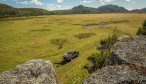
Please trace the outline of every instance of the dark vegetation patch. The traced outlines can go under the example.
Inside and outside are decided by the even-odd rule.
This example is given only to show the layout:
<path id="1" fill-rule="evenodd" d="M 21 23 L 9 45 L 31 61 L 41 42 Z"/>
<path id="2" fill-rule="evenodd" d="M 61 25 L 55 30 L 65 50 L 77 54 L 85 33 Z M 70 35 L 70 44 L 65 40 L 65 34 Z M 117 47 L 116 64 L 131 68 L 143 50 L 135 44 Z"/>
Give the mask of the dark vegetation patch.
<path id="1" fill-rule="evenodd" d="M 1 17 L 0 22 L 5 21 L 12 21 L 23 20 L 32 19 L 37 17 L 18 17 L 16 18 L 2 18 Z"/>
<path id="2" fill-rule="evenodd" d="M 29 30 L 32 32 L 43 32 L 50 31 L 50 29 L 39 29 L 35 30 Z"/>
<path id="3" fill-rule="evenodd" d="M 71 25 L 81 25 L 83 24 L 79 24 L 76 23 L 74 24 Z"/>
<path id="4" fill-rule="evenodd" d="M 50 25 L 45 25 L 42 27 L 48 27 Z"/>
<path id="5" fill-rule="evenodd" d="M 37 21 L 34 22 L 30 24 L 29 25 L 29 26 L 36 25 L 47 25 L 52 23 L 48 22 L 35 22 Z"/>
<path id="6" fill-rule="evenodd" d="M 62 48 L 67 41 L 66 39 L 60 38 L 55 38 L 57 39 L 53 39 L 52 38 L 51 43 L 57 46 L 59 48 L 57 49 L 62 49 Z"/>
<path id="7" fill-rule="evenodd" d="M 146 19 L 143 23 L 142 27 L 139 28 L 137 32 L 137 35 L 146 35 Z"/>
<path id="8" fill-rule="evenodd" d="M 112 47 L 116 42 L 118 38 L 116 31 L 114 31 L 112 35 L 109 35 L 109 37 L 101 40 L 100 42 L 100 46 L 97 47 L 97 50 L 101 52 L 91 55 L 87 60 L 89 61 L 88 64 L 86 64 L 84 68 L 86 68 L 87 69 L 89 73 L 93 73 L 94 72 L 98 69 L 102 68 L 103 65 L 106 59 L 109 55 Z"/>
<path id="9" fill-rule="evenodd" d="M 130 22 L 127 20 L 120 20 L 118 21 L 111 21 L 105 22 L 101 22 L 97 24 L 92 24 L 82 25 L 86 28 L 90 28 L 88 29 L 93 28 L 99 27 L 102 28 L 108 25 L 113 24 L 128 23 Z"/>
<path id="10" fill-rule="evenodd" d="M 89 57 L 86 59 L 89 61 L 88 64 L 86 64 L 84 68 L 88 70 L 89 73 L 95 72 L 97 69 L 101 68 L 103 64 L 105 59 L 102 59 L 100 55 L 100 53 L 95 53 L 97 54 L 93 54 Z"/>
<path id="11" fill-rule="evenodd" d="M 89 38 L 89 37 L 97 35 L 94 33 L 81 33 L 74 36 L 77 37 L 75 38 L 82 39 Z"/>

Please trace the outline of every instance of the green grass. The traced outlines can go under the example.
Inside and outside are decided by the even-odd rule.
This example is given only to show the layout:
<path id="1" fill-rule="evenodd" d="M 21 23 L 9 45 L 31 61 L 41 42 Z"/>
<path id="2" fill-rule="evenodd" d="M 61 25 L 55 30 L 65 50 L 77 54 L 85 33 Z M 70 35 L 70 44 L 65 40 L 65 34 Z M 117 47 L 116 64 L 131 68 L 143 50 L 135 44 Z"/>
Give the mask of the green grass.
<path id="1" fill-rule="evenodd" d="M 137 30 L 142 23 L 146 17 L 146 15 L 144 14 L 86 14 L 80 15 L 55 15 L 51 16 L 29 17 L 23 17 L 23 19 L 19 18 L 11 18 L 0 20 L 0 72 L 2 72 L 10 69 L 16 66 L 17 65 L 25 62 L 32 59 L 42 59 L 51 60 L 54 65 L 55 70 L 60 84 L 80 84 L 82 79 L 88 75 L 87 70 L 83 68 L 87 62 L 87 58 L 92 55 L 92 54 L 97 52 L 96 49 L 97 45 L 99 45 L 100 40 L 107 37 L 112 31 L 111 29 L 117 28 L 121 31 L 127 33 L 131 35 L 135 35 Z M 68 51 L 70 50 L 76 50 L 80 52 L 80 54 L 78 58 L 76 58 L 70 62 L 63 65 L 59 64 L 62 60 L 62 55 Z M 93 24 L 98 24 L 104 22 L 106 22 L 109 24 L 107 25 L 102 28 L 98 27 L 94 28 L 84 28 L 84 25 Z M 112 22 L 124 21 L 128 21 L 122 23 L 110 24 L 107 22 Z M 60 44 L 63 47 L 59 48 Z"/>

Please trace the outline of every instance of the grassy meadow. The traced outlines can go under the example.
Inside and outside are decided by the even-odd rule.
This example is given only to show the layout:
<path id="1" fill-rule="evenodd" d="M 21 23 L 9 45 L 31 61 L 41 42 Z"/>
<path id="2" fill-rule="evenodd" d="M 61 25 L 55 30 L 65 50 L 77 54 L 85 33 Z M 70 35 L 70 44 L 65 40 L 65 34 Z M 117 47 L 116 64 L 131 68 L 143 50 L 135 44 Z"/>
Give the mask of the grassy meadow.
<path id="1" fill-rule="evenodd" d="M 54 65 L 58 80 L 60 84 L 80 84 L 81 82 L 88 74 L 87 70 L 83 68 L 87 62 L 87 58 L 94 53 L 99 52 L 95 49 L 99 45 L 99 41 L 103 38 L 105 38 L 114 31 L 111 31 L 115 28 L 124 33 L 121 33 L 122 35 L 127 34 L 132 35 L 132 36 L 136 34 L 137 29 L 141 26 L 142 22 L 146 19 L 146 14 L 122 14 L 118 13 L 120 14 L 88 14 L 66 15 L 52 15 L 48 16 L 30 17 L 24 17 L 10 18 L 0 19 L 0 72 L 2 72 L 10 69 L 16 66 L 17 65 L 33 59 L 40 59 L 51 60 L 51 61 Z M 62 63 L 62 57 L 68 50 L 76 50 L 80 52 L 80 56 L 76 58 L 70 62 L 66 63 Z"/>

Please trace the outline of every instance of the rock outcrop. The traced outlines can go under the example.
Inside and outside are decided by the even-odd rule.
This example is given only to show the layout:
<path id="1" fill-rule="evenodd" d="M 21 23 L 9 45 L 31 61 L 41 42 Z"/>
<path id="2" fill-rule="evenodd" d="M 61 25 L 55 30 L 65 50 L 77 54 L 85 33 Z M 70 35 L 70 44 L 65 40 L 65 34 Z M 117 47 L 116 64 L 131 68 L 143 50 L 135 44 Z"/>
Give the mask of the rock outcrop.
<path id="1" fill-rule="evenodd" d="M 116 43 L 113 49 L 113 51 L 106 62 L 105 61 L 105 66 L 119 64 L 130 64 L 135 65 L 141 67 L 146 67 L 146 36 L 138 36 L 134 38 L 133 39 L 128 41 L 129 42 L 117 42 L 117 45 Z"/>
<path id="2" fill-rule="evenodd" d="M 87 79 L 83 81 L 83 84 L 146 84 L 146 36 L 137 36 L 132 39 L 127 40 L 127 38 L 116 43 L 114 47 L 113 46 L 113 51 L 105 62 L 103 68 L 97 71 L 96 74 L 91 74 Z"/>
<path id="3" fill-rule="evenodd" d="M 25 63 L 21 65 L 16 66 L 15 68 L 9 71 L 5 72 L 4 71 L 1 75 L 0 73 L 0 84 L 57 84 L 57 82 L 55 72 L 53 68 L 53 65 L 49 62 L 51 61 L 43 60 L 32 60 L 30 61 Z"/>
<path id="4" fill-rule="evenodd" d="M 134 70 L 128 66 L 124 65 L 117 66 L 117 65 L 115 66 L 109 66 L 105 67 L 100 70 L 97 71 L 96 75 L 94 75 L 94 74 L 89 77 L 89 78 L 84 81 L 84 84 L 146 84 L 146 76 L 142 76 L 144 75 L 139 73 L 135 70 Z"/>

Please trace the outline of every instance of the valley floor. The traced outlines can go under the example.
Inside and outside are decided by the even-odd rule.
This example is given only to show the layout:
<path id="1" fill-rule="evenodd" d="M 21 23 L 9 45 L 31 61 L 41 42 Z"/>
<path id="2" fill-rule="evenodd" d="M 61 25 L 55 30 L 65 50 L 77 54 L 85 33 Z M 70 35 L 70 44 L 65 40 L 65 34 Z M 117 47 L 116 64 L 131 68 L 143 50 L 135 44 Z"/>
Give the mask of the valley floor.
<path id="1" fill-rule="evenodd" d="M 10 18 L 2 19 L 0 21 L 0 72 L 2 72 L 10 69 L 17 65 L 25 62 L 32 59 L 44 59 L 51 60 L 54 65 L 59 83 L 62 84 L 80 84 L 81 82 L 88 74 L 87 70 L 83 68 L 87 62 L 87 58 L 93 54 L 97 52 L 96 47 L 99 46 L 99 41 L 104 38 L 105 38 L 113 32 L 113 29 L 117 28 L 117 29 L 121 35 L 135 35 L 137 30 L 141 25 L 142 23 L 146 18 L 146 14 L 122 14 L 118 13 L 120 14 L 87 14 L 65 15 L 53 15 L 49 16 L 29 17 Z M 80 56 L 76 58 L 70 62 L 66 63 L 62 62 L 62 57 L 68 50 L 76 50 L 80 52 Z"/>

